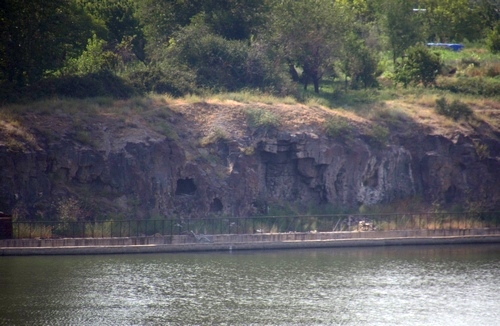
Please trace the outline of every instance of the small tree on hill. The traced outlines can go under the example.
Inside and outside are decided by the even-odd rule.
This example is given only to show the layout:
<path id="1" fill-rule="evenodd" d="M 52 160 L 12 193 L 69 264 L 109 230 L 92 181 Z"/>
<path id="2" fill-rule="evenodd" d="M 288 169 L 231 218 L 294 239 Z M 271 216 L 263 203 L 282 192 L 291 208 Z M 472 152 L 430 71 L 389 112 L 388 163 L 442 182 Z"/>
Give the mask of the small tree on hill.
<path id="1" fill-rule="evenodd" d="M 423 45 L 419 45 L 408 48 L 407 57 L 400 62 L 396 63 L 395 78 L 396 83 L 402 82 L 405 87 L 409 84 L 413 83 L 414 84 L 422 83 L 426 87 L 435 83 L 435 80 L 441 69 L 441 60 L 438 54 L 431 52 L 428 48 Z"/>

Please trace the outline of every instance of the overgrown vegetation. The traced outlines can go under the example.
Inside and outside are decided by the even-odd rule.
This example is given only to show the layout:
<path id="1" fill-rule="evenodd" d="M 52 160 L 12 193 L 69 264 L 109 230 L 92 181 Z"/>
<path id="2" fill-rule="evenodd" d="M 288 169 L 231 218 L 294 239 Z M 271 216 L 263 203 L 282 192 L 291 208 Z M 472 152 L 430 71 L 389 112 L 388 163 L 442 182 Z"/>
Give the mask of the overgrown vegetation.
<path id="1" fill-rule="evenodd" d="M 372 126 L 371 127 L 368 131 L 368 135 L 370 138 L 370 142 L 374 145 L 379 147 L 383 147 L 388 142 L 390 133 L 389 134 L 389 130 L 385 127 L 377 124 Z"/>
<path id="2" fill-rule="evenodd" d="M 400 82 L 406 87 L 410 84 L 421 84 L 425 87 L 435 83 L 436 78 L 441 69 L 441 62 L 439 56 L 439 54 L 433 53 L 426 47 L 422 44 L 408 48 L 407 55 L 401 62 L 396 62 L 395 74 L 395 78 L 396 83 Z"/>
<path id="3" fill-rule="evenodd" d="M 279 117 L 270 111 L 263 109 L 255 108 L 257 109 L 250 109 L 246 111 L 247 123 L 249 127 L 256 129 L 261 129 L 265 131 L 268 131 L 273 128 L 277 128 L 280 124 Z"/>
<path id="4" fill-rule="evenodd" d="M 325 123 L 324 127 L 327 135 L 333 138 L 339 138 L 345 140 L 350 140 L 353 136 L 353 127 L 349 123 L 347 119 L 340 117 L 335 116 L 328 119 Z"/>
<path id="5" fill-rule="evenodd" d="M 462 118 L 467 120 L 472 117 L 473 113 L 472 109 L 466 104 L 458 100 L 454 100 L 450 103 L 447 102 L 446 98 L 443 97 L 436 100 L 436 105 L 435 109 L 437 113 L 451 118 L 457 120 Z"/>
<path id="6" fill-rule="evenodd" d="M 208 135 L 202 138 L 199 143 L 201 147 L 209 146 L 207 145 L 218 143 L 216 142 L 223 141 L 229 139 L 228 135 L 223 129 L 219 128 L 215 128 L 215 129 L 211 131 Z"/>
<path id="7" fill-rule="evenodd" d="M 402 0 L 273 1 L 267 0 L 248 1 L 210 0 L 179 1 L 161 0 L 118 0 L 110 1 L 88 0 L 54 0 L 49 3 L 41 0 L 6 0 L 0 9 L 0 20 L 3 26 L 0 45 L 0 102 L 20 101 L 55 96 L 83 97 L 106 96 L 121 98 L 153 92 L 178 96 L 230 91 L 255 90 L 281 96 L 292 96 L 301 101 L 307 101 L 311 95 L 307 89 L 310 84 L 315 97 L 320 97 L 326 85 L 336 85 L 332 97 L 343 97 L 351 89 L 392 87 L 387 78 L 406 86 L 413 84 L 484 96 L 498 96 L 500 67 L 499 46 L 499 6 L 490 1 L 456 1 L 451 4 L 448 0 L 410 2 Z M 447 60 L 446 50 L 426 49 L 424 42 L 464 42 L 467 50 L 480 47 L 490 56 L 469 52 L 472 56 L 458 63 Z M 443 72 L 446 78 L 436 79 L 438 72 Z M 439 69 L 442 62 L 446 69 Z"/>

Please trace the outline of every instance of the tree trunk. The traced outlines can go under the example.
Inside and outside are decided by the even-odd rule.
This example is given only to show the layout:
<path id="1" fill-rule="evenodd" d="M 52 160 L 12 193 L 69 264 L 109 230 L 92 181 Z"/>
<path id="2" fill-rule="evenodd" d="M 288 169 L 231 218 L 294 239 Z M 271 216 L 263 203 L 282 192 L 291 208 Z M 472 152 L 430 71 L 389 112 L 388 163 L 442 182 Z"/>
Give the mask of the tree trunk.
<path id="1" fill-rule="evenodd" d="M 319 79 L 318 77 L 314 77 L 313 79 L 314 87 L 314 92 L 318 94 L 319 94 Z"/>
<path id="2" fill-rule="evenodd" d="M 298 73 L 295 68 L 295 66 L 291 63 L 289 63 L 289 72 L 294 82 L 298 82 L 299 81 L 299 77 Z"/>

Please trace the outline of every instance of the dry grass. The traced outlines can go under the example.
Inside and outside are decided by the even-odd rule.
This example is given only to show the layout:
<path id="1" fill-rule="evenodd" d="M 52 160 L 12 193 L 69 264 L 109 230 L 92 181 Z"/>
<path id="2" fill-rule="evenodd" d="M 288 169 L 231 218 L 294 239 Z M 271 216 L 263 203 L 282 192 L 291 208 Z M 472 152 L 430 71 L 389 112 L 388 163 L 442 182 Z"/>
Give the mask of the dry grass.
<path id="1" fill-rule="evenodd" d="M 87 130 L 81 126 L 91 126 L 99 122 L 115 124 L 128 132 L 135 128 L 137 134 L 145 127 L 149 127 L 161 134 L 176 140 L 176 134 L 185 139 L 201 139 L 199 144 L 204 146 L 221 138 L 241 138 L 248 132 L 247 110 L 253 109 L 268 113 L 278 123 L 271 123 L 281 129 L 293 132 L 317 132 L 323 130 L 324 124 L 335 116 L 346 119 L 350 125 L 359 130 L 366 130 L 375 122 L 390 127 L 395 126 L 403 129 L 424 127 L 432 132 L 450 135 L 459 131 L 468 134 L 475 130 L 481 121 L 500 130 L 500 102 L 490 99 L 446 93 L 448 101 L 459 99 L 471 106 L 475 113 L 476 120 L 465 123 L 461 121 L 456 122 L 438 115 L 434 111 L 436 99 L 444 95 L 441 91 L 423 89 L 401 90 L 400 96 L 390 100 L 381 100 L 357 104 L 353 107 L 347 106 L 336 107 L 322 99 L 311 99 L 305 104 L 301 104 L 291 97 L 281 98 L 264 93 L 252 92 L 225 93 L 210 95 L 189 95 L 182 98 L 174 98 L 167 95 L 151 95 L 123 100 L 114 100 L 107 98 L 79 99 L 52 99 L 35 102 L 28 105 L 11 105 L 0 108 L 0 130 L 13 148 L 23 148 L 23 144 L 35 144 L 35 139 L 31 130 L 39 130 L 41 135 L 64 134 L 73 130 Z M 244 144 L 245 148 L 253 144 Z"/>
<path id="2" fill-rule="evenodd" d="M 294 98 L 289 96 L 285 97 L 277 97 L 270 94 L 264 93 L 245 91 L 240 92 L 225 93 L 215 94 L 210 97 L 212 104 L 215 99 L 219 103 L 223 103 L 229 101 L 248 104 L 253 103 L 261 103 L 269 105 L 284 104 L 288 104 L 290 105 L 298 103 Z"/>
<path id="3" fill-rule="evenodd" d="M 2 138 L 4 144 L 11 150 L 21 150 L 27 148 L 27 147 L 36 148 L 37 144 L 35 136 L 19 121 L 17 120 L 9 114 L 0 114 L 0 135 L 2 136 L 0 139 L 0 143 L 2 143 Z"/>
<path id="4" fill-rule="evenodd" d="M 38 238 L 45 239 L 52 238 L 52 232 L 53 228 L 50 224 L 46 226 L 37 224 L 35 226 L 31 223 L 15 223 L 13 229 L 13 234 L 16 238 L 21 239 Z"/>
<path id="5" fill-rule="evenodd" d="M 452 215 L 427 215 L 424 214 L 420 215 L 413 215 L 394 217 L 388 220 L 384 220 L 376 222 L 376 228 L 378 231 L 401 230 L 457 230 L 480 228 L 486 227 L 485 223 L 480 220 L 472 218 L 457 218 Z"/>
<path id="6" fill-rule="evenodd" d="M 204 137 L 198 142 L 201 147 L 205 147 L 211 144 L 217 143 L 218 141 L 225 140 L 229 139 L 229 136 L 226 131 L 218 127 L 215 127 L 208 135 Z"/>

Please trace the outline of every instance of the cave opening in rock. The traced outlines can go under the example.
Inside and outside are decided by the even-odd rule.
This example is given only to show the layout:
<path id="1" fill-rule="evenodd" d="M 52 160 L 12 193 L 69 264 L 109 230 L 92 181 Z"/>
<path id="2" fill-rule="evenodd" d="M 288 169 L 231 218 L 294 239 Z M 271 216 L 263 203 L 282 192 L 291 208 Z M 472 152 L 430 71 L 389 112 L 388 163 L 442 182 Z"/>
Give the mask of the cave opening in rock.
<path id="1" fill-rule="evenodd" d="M 215 197 L 210 205 L 210 212 L 218 212 L 222 211 L 223 207 L 223 205 L 220 199 Z"/>
<path id="2" fill-rule="evenodd" d="M 190 178 L 186 178 L 184 179 L 178 179 L 177 181 L 177 185 L 175 194 L 176 196 L 181 195 L 192 195 L 196 192 L 197 188 L 194 182 L 194 179 Z"/>

